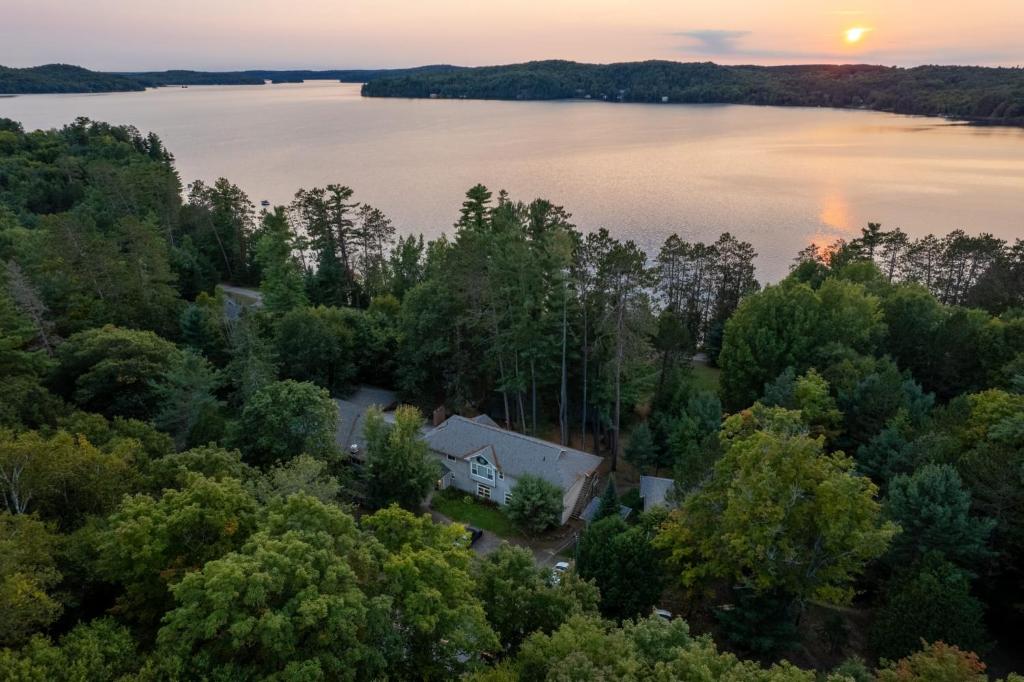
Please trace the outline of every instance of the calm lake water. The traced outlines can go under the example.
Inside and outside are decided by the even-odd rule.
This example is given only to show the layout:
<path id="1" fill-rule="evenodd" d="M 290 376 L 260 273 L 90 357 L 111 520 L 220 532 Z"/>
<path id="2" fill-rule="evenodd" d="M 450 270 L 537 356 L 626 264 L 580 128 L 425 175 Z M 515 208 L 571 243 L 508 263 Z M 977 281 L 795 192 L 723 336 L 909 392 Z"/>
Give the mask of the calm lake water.
<path id="1" fill-rule="evenodd" d="M 80 115 L 157 132 L 175 155 L 183 181 L 227 177 L 247 191 L 254 202 L 286 203 L 298 188 L 341 182 L 356 189 L 356 199 L 373 204 L 391 216 L 400 230 L 433 236 L 451 229 L 465 190 L 479 181 L 525 201 L 540 196 L 566 207 L 583 230 L 607 226 L 616 237 L 633 239 L 652 253 L 673 231 L 690 240 L 713 240 L 725 230 L 752 242 L 759 253 L 759 275 L 769 281 L 783 276 L 796 252 L 806 244 L 853 236 L 870 220 L 917 235 L 963 229 L 1007 238 L 1024 237 L 1024 129 L 970 127 L 937 120 L 858 111 L 706 105 L 639 105 L 592 102 L 499 102 L 360 98 L 358 86 L 326 81 L 293 85 L 169 88 L 137 93 L 89 95 L 43 95 L 0 98 L 0 116 L 20 120 L 28 129 L 60 126 Z"/>

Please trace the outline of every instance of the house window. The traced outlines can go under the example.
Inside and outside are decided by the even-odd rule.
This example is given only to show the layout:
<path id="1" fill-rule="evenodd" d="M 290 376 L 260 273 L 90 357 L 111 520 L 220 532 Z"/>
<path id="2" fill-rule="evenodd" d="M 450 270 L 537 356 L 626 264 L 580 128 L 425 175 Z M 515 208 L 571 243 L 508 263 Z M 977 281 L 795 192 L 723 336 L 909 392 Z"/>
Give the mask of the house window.
<path id="1" fill-rule="evenodd" d="M 504 480 L 504 476 L 502 472 L 500 470 L 497 475 L 499 480 Z"/>
<path id="2" fill-rule="evenodd" d="M 485 480 L 491 483 L 495 482 L 495 470 L 485 458 L 477 456 L 471 462 L 471 473 L 472 475 Z"/>
<path id="3" fill-rule="evenodd" d="M 454 456 L 450 454 L 446 455 L 447 460 L 452 461 L 456 461 L 457 458 Z"/>
<path id="4" fill-rule="evenodd" d="M 489 487 L 482 484 L 478 484 L 477 493 L 479 497 L 486 499 L 490 499 L 491 491 Z"/>
<path id="5" fill-rule="evenodd" d="M 513 493 L 509 491 L 506 491 L 504 495 L 504 504 L 507 505 L 511 502 L 513 495 Z"/>

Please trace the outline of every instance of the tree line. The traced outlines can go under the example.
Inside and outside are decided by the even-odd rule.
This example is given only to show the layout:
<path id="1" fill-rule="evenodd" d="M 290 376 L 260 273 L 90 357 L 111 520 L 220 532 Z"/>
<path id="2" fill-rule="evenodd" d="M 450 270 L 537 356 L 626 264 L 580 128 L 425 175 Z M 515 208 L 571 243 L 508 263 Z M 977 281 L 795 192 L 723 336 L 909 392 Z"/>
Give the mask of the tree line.
<path id="1" fill-rule="evenodd" d="M 0 121 L 0 452 L 0 679 L 382 678 L 469 679 L 689 679 L 813 680 L 817 672 L 837 680 L 987 680 L 983 660 L 998 642 L 1007 652 L 1021 623 L 1024 359 L 1020 245 L 960 234 L 914 241 L 871 225 L 855 240 L 801 253 L 784 281 L 763 287 L 755 280 L 753 247 L 727 233 L 708 245 L 672 237 L 652 256 L 605 230 L 582 233 L 564 208 L 543 199 L 521 202 L 478 185 L 468 190 L 449 237 L 401 236 L 389 219 L 342 184 L 298 190 L 291 204 L 260 212 L 230 180 L 183 185 L 158 137 L 81 119 L 61 130 L 25 133 L 15 122 Z M 620 503 L 640 510 L 636 494 L 607 487 L 596 520 L 580 536 L 574 569 L 555 582 L 527 551 L 507 545 L 485 558 L 475 558 L 462 531 L 415 514 L 438 473 L 420 433 L 424 413 L 441 405 L 454 414 L 487 413 L 509 428 L 599 452 L 615 466 L 673 477 L 676 508 L 619 517 Z M 338 449 L 336 398 L 362 382 L 397 388 L 405 403 L 391 424 L 372 411 L 366 420 L 367 464 L 354 468 Z M 542 532 L 556 513 L 543 486 L 533 486 L 510 512 L 527 532 Z M 226 315 L 225 282 L 259 288 L 263 307 Z M 696 374 L 690 360 L 699 351 L 721 370 L 718 384 Z M 647 618 L 666 599 L 684 619 Z M 872 615 L 863 633 L 845 615 L 852 609 Z M 916 242 L 941 245 L 925 260 Z"/>
<path id="2" fill-rule="evenodd" d="M 785 106 L 815 106 L 870 109 L 905 114 L 939 116 L 1016 126 L 1024 122 L 1024 69 L 951 66 L 922 66 L 910 68 L 863 65 L 745 66 L 653 61 L 610 64 L 589 64 L 554 60 L 389 77 L 364 84 L 363 95 L 385 97 L 430 97 L 517 100 L 539 100 L 585 98 L 614 102 L 722 103 Z"/>
<path id="3" fill-rule="evenodd" d="M 106 73 L 89 70 L 79 66 L 63 64 L 50 64 L 33 67 L 19 68 L 0 66 L 0 94 L 28 94 L 139 91 L 146 88 L 187 85 L 262 85 L 269 81 L 276 83 L 298 83 L 308 80 L 332 80 L 351 83 L 364 83 L 378 78 L 455 70 L 460 67 L 441 65 L 431 65 L 405 69 L 295 70 L 257 70 L 214 72 L 187 70 Z"/>

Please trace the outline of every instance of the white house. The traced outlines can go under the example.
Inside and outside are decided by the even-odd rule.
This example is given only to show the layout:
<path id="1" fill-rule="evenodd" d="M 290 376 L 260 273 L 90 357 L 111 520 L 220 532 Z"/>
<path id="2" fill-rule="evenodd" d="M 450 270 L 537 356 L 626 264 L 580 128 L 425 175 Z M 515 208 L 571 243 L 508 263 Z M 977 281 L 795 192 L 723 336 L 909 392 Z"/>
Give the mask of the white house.
<path id="1" fill-rule="evenodd" d="M 439 482 L 441 488 L 453 487 L 502 506 L 511 501 L 516 480 L 527 474 L 537 476 L 557 486 L 563 493 L 561 523 L 566 523 L 571 518 L 580 514 L 592 496 L 599 468 L 603 460 L 597 456 L 503 429 L 487 416 L 483 415 L 474 419 L 453 416 L 426 434 L 425 439 L 430 449 L 443 465 L 443 474 Z"/>

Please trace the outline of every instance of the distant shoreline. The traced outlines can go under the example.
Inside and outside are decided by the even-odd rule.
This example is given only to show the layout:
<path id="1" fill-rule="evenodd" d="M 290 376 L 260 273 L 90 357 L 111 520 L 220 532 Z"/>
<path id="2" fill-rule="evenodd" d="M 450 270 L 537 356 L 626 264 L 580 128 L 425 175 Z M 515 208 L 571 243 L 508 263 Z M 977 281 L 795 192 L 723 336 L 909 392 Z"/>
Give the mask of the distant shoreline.
<path id="1" fill-rule="evenodd" d="M 680 104 L 739 104 L 863 110 L 938 118 L 980 126 L 1024 127 L 1024 69 L 1003 67 L 925 66 L 908 68 L 862 65 L 743 66 L 657 61 L 610 64 L 590 64 L 562 61 L 545 61 L 490 67 L 466 67 L 435 65 L 401 69 L 353 70 L 256 70 L 229 72 L 173 71 L 103 73 L 63 64 L 17 69 L 0 66 L 0 96 L 23 94 L 57 94 L 143 91 L 148 88 L 208 85 L 259 85 L 324 80 L 360 84 L 362 96 L 422 99 L 458 99 L 524 101 L 588 100 L 611 103 Z"/>
<path id="2" fill-rule="evenodd" d="M 753 66 L 723 66 L 712 63 L 688 63 L 656 61 L 602 65 L 551 61 L 465 69 L 439 73 L 422 73 L 375 80 L 363 85 L 362 94 L 373 97 L 534 101 L 580 99 L 616 103 L 707 104 L 744 104 L 864 110 L 942 118 L 980 125 L 1024 126 L 1024 69 L 1012 68 L 925 66 L 908 68 L 861 65 Z"/>

